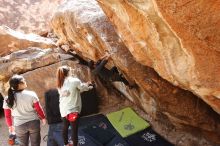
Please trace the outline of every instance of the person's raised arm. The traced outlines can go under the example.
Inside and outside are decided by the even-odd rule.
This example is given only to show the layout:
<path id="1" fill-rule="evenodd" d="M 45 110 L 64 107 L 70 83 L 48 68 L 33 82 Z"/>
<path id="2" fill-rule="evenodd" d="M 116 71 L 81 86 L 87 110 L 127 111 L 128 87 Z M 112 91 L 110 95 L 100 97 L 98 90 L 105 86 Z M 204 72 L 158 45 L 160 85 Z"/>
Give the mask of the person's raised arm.
<path id="1" fill-rule="evenodd" d="M 95 69 L 91 72 L 95 75 L 98 74 L 103 68 L 107 63 L 110 56 L 109 54 L 105 54 L 102 58 L 101 56 L 101 59 L 97 61 L 96 66 L 95 64 Z"/>
<path id="2" fill-rule="evenodd" d="M 77 83 L 77 87 L 80 91 L 81 92 L 87 91 L 93 88 L 93 86 L 90 82 L 84 83 L 83 83 L 79 80 Z"/>
<path id="3" fill-rule="evenodd" d="M 94 73 L 92 74 L 98 74 L 103 68 L 107 63 L 109 61 L 104 59 L 100 61 L 101 62 L 97 64 L 95 68 L 92 72 Z"/>

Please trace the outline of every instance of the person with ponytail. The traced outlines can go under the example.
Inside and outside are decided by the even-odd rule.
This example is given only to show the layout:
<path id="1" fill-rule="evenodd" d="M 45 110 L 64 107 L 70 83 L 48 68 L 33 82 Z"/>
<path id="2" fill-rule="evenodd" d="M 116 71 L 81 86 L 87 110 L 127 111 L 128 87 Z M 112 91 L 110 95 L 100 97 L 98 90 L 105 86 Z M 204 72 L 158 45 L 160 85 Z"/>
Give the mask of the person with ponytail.
<path id="1" fill-rule="evenodd" d="M 80 79 L 76 77 L 71 75 L 71 68 L 67 66 L 62 66 L 58 68 L 57 75 L 57 85 L 60 96 L 59 102 L 61 103 L 59 104 L 61 116 L 63 119 L 63 125 L 64 123 L 63 130 L 63 134 L 64 144 L 67 146 L 69 145 L 68 140 L 68 129 L 69 125 L 71 126 L 72 130 L 71 137 L 73 142 L 73 146 L 77 146 L 78 142 L 78 121 L 79 115 L 81 111 L 82 105 L 81 99 L 80 92 L 87 91 L 93 88 L 93 84 L 89 82 L 85 83 L 82 83 Z"/>
<path id="2" fill-rule="evenodd" d="M 27 85 L 25 79 L 20 75 L 14 75 L 10 78 L 9 83 L 8 96 L 5 98 L 3 106 L 6 120 L 6 124 L 7 124 L 9 128 L 9 132 L 13 132 L 15 128 L 15 132 L 18 139 L 19 143 L 20 146 L 28 146 L 29 142 L 29 138 L 30 138 L 31 144 L 33 146 L 40 146 L 41 139 L 40 132 L 40 118 L 42 121 L 43 125 L 46 124 L 45 115 L 39 102 L 38 96 L 37 96 L 35 92 L 27 90 L 26 91 Z M 13 116 L 13 120 L 12 122 L 12 118 Z"/>

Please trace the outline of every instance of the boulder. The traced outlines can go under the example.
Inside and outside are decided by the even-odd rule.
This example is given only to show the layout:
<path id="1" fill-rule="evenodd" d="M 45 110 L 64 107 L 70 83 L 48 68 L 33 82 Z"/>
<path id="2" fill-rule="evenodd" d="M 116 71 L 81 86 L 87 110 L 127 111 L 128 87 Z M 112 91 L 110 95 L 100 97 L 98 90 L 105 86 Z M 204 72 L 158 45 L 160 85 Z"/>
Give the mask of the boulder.
<path id="1" fill-rule="evenodd" d="M 57 49 L 42 49 L 34 47 L 32 47 L 25 50 L 21 50 L 11 53 L 11 54 L 0 58 L 0 81 L 5 81 L 9 79 L 12 75 L 17 73 L 18 74 L 24 73 L 28 71 L 37 69 L 38 68 L 45 66 L 64 60 L 72 58 L 74 58 L 70 55 L 62 53 Z"/>
<path id="2" fill-rule="evenodd" d="M 171 82 L 168 78 L 166 81 L 155 66 L 155 61 L 164 64 L 167 56 L 161 57 L 160 47 L 159 49 L 155 46 L 153 54 L 150 50 L 141 49 L 139 46 L 151 45 L 151 43 L 142 41 L 137 43 L 137 47 L 132 52 L 129 42 L 135 42 L 140 37 L 130 36 L 136 34 L 136 31 L 129 34 L 132 24 L 127 27 L 131 20 L 134 21 L 140 17 L 131 17 L 129 20 L 129 15 L 123 15 L 125 10 L 120 3 L 127 3 L 133 1 L 113 0 L 111 8 L 111 1 L 99 1 L 107 16 L 103 12 L 95 0 L 80 0 L 74 1 L 68 0 L 61 5 L 52 19 L 51 23 L 54 31 L 59 38 L 58 45 L 70 45 L 69 49 L 76 52 L 80 56 L 86 60 L 92 60 L 96 61 L 102 57 L 107 51 L 111 56 L 107 65 L 108 68 L 116 66 L 121 73 L 125 76 L 130 83 L 135 83 L 138 85 L 133 89 L 128 89 L 124 84 L 120 83 L 115 85 L 118 90 L 147 113 L 148 119 L 156 130 L 176 145 L 183 143 L 186 145 L 211 145 L 212 142 L 220 144 L 219 140 L 220 136 L 219 130 L 220 126 L 220 118 L 218 114 L 211 109 L 211 107 L 216 109 L 214 104 L 210 104 L 210 106 L 201 100 L 189 91 L 181 89 L 182 85 Z M 108 19 L 108 16 L 112 20 L 117 15 L 114 13 L 108 14 L 105 9 L 108 5 L 109 11 L 114 9 L 118 15 L 124 18 L 123 21 L 119 18 L 118 21 L 128 22 L 124 24 L 124 29 L 125 33 L 121 33 L 119 29 L 115 30 L 114 27 Z M 145 25 L 146 24 L 137 22 L 136 28 L 145 35 L 150 36 L 144 29 Z M 130 40 L 124 39 L 126 32 Z M 153 34 L 154 29 L 146 29 Z M 142 57 L 138 60 L 137 58 L 138 53 Z M 129 5 L 125 5 L 133 8 L 135 6 Z M 142 51 L 150 51 L 144 54 Z M 171 38 L 170 42 L 173 42 L 172 36 Z M 166 50 L 161 50 L 167 54 Z M 162 66 L 160 70 L 165 70 Z M 182 60 L 180 53 L 179 59 Z M 156 61 L 151 58 L 159 59 Z M 186 79 L 184 76 L 181 81 Z M 159 127 L 164 127 L 164 129 L 157 128 Z M 154 39 L 157 40 L 157 34 Z M 148 39 L 154 41 L 151 37 Z M 141 20 L 145 22 L 145 18 Z M 137 13 L 142 13 L 137 10 Z M 115 26 L 118 26 L 112 21 Z M 173 85 L 180 85 L 178 87 Z M 176 57 L 178 58 L 178 53 Z"/>
<path id="3" fill-rule="evenodd" d="M 99 3 L 103 10 L 114 25 L 119 35 L 134 57 L 140 64 L 154 68 L 159 75 L 173 84 L 182 88 L 189 90 L 200 97 L 216 111 L 220 114 L 220 65 L 219 67 L 220 59 L 219 47 L 220 43 L 220 19 L 219 15 L 220 11 L 219 2 L 206 0 L 201 2 L 197 1 L 179 0 L 170 1 L 172 0 L 143 0 L 139 1 L 109 0 L 98 0 Z"/>
<path id="4" fill-rule="evenodd" d="M 38 35 L 34 34 L 26 34 L 16 31 L 13 30 L 5 26 L 0 26 L 0 56 L 4 56 L 11 53 L 12 52 L 14 52 L 18 50 L 25 49 L 29 47 L 49 48 L 55 48 L 56 46 L 52 39 L 42 37 Z"/>

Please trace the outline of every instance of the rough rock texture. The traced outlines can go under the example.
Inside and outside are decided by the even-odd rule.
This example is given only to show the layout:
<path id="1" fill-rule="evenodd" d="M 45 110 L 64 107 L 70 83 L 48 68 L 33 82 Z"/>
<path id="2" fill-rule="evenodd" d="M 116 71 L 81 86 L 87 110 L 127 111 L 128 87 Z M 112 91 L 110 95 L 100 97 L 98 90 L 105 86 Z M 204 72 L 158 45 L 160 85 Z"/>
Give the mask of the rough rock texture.
<path id="1" fill-rule="evenodd" d="M 62 60 L 73 58 L 72 55 L 64 54 L 63 54 L 57 49 L 43 49 L 32 47 L 25 50 L 21 50 L 16 52 L 11 53 L 11 54 L 1 58 L 0 59 L 1 66 L 0 67 L 1 72 L 0 73 L 0 80 L 8 79 L 13 74 L 18 73 L 22 73 L 26 72 L 30 70 L 34 70 L 34 69 L 52 64 L 58 62 Z"/>
<path id="2" fill-rule="evenodd" d="M 220 144 L 220 132 L 220 116 L 215 112 L 206 104 L 201 100 L 190 92 L 174 86 L 162 78 L 151 68 L 147 67 L 148 66 L 155 67 L 156 72 L 155 61 L 148 57 L 149 53 L 142 53 L 147 50 L 134 48 L 131 52 L 131 48 L 128 44 L 129 41 L 138 42 L 137 45 L 151 45 L 151 42 L 143 42 L 143 44 L 135 40 L 140 38 L 129 34 L 126 35 L 130 36 L 130 40 L 123 39 L 128 48 L 123 44 L 119 36 L 122 37 L 127 33 L 120 33 L 118 37 L 113 27 L 95 0 L 83 0 L 71 1 L 69 0 L 61 6 L 51 22 L 55 33 L 60 37 L 58 44 L 69 44 L 71 49 L 72 49 L 85 59 L 97 60 L 107 52 L 111 53 L 111 59 L 107 66 L 108 67 L 117 66 L 118 68 L 131 83 L 134 82 L 139 86 L 134 89 L 130 90 L 122 84 L 116 82 L 115 87 L 125 95 L 132 101 L 144 110 L 147 114 L 146 118 L 150 121 L 152 125 L 156 130 L 170 141 L 177 145 L 181 146 L 190 145 L 188 146 L 201 145 L 216 145 L 211 142 Z M 160 49 L 155 44 L 154 52 L 150 54 L 163 65 L 164 65 L 163 58 L 165 59 L 167 56 L 161 57 L 163 53 L 168 53 L 169 49 L 161 54 Z M 153 40 L 144 29 L 145 23 L 136 23 L 139 25 L 134 24 L 140 31 L 149 37 L 149 40 Z M 123 7 L 115 2 L 126 2 L 122 0 L 117 1 L 113 1 L 115 11 Z M 123 15 L 126 9 L 122 9 L 124 10 L 116 13 L 123 16 L 127 20 L 130 20 L 128 15 Z M 126 21 L 126 23 L 123 30 L 126 31 L 128 23 L 131 27 L 130 21 Z M 138 54 L 142 55 L 141 59 L 137 59 Z M 139 16 L 137 17 L 131 17 L 135 20 L 138 20 Z M 184 81 L 188 79 L 183 76 L 182 80 Z M 108 5 L 110 1 L 106 1 L 106 8 Z M 115 17 L 112 12 L 110 18 Z M 178 37 L 174 37 L 174 41 L 176 38 L 180 44 Z M 164 66 L 160 66 L 162 71 L 164 70 Z M 142 60 L 146 63 L 137 63 Z M 113 9 L 113 7 L 109 7 L 109 11 Z M 154 31 L 154 29 L 146 29 L 150 31 Z M 181 52 L 179 58 L 181 61 Z M 183 65 L 183 67 L 188 67 L 187 65 Z M 178 59 L 178 51 L 176 57 Z M 167 71 L 164 71 L 166 73 L 171 73 Z M 187 83 L 191 83 L 189 79 Z M 171 43 L 173 40 L 171 36 Z M 118 21 L 123 21 L 119 19 Z"/>
<path id="3" fill-rule="evenodd" d="M 6 82 L 13 74 L 17 73 L 21 74 L 31 70 L 34 70 L 41 67 L 47 66 L 54 63 L 64 60 L 69 59 L 74 57 L 70 56 L 72 55 L 64 54 L 57 49 L 43 49 L 37 48 L 31 47 L 33 48 L 29 48 L 26 50 L 22 50 L 15 52 L 14 52 L 7 56 L 0 58 L 0 92 L 5 93 L 5 89 L 7 89 L 7 86 L 4 85 L 7 85 L 2 83 Z M 41 79 L 43 78 L 38 78 Z"/>
<path id="4" fill-rule="evenodd" d="M 81 72 L 75 72 L 77 73 L 82 76 L 79 77 L 86 80 L 87 82 L 87 79 L 91 80 L 91 77 L 88 77 L 88 71 L 85 67 L 77 65 L 77 61 L 73 62 L 74 61 L 63 61 L 51 65 L 39 68 L 32 71 L 27 72 L 23 74 L 23 75 L 27 82 L 27 84 L 30 90 L 34 90 L 38 95 L 42 102 L 43 103 L 45 91 L 51 88 L 56 88 L 56 74 L 57 68 L 63 65 L 67 65 L 71 67 L 79 69 L 83 74 L 79 74 Z"/>
<path id="5" fill-rule="evenodd" d="M 31 34 L 24 34 L 20 32 L 16 31 L 13 30 L 5 26 L 0 26 L 0 56 L 4 56 L 10 53 L 18 50 L 25 49 L 29 47 L 49 48 L 54 48 L 56 47 L 54 42 L 51 39 L 38 36 L 39 35 Z"/>
<path id="6" fill-rule="evenodd" d="M 21 31 L 27 33 L 40 33 L 44 31 L 48 31 L 50 29 L 49 26 L 49 21 L 48 21 L 51 17 L 54 11 L 57 7 L 63 0 L 0 0 L 1 5 L 0 6 L 0 24 L 8 26 L 13 29 Z"/>
<path id="7" fill-rule="evenodd" d="M 129 50 L 138 62 L 144 65 L 153 67 L 161 77 L 167 80 L 173 84 L 189 90 L 198 95 L 216 111 L 220 114 L 220 62 L 220 28 L 220 1 L 206 0 L 202 1 L 176 0 L 173 1 L 169 0 L 128 0 L 98 0 L 100 5 L 116 28 L 118 33 L 129 49 Z"/>

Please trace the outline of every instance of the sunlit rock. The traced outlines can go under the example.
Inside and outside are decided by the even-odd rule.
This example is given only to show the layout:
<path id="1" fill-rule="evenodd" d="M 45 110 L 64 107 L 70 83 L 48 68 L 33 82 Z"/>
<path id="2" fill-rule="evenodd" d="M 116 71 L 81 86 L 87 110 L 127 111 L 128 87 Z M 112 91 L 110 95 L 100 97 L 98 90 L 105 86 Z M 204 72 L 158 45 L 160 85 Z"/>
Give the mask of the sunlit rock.
<path id="1" fill-rule="evenodd" d="M 32 47 L 25 50 L 20 50 L 16 52 L 11 53 L 11 54 L 0 58 L 0 80 L 6 80 L 14 74 L 19 73 L 19 74 L 45 66 L 64 60 L 72 58 L 72 56 L 67 54 L 64 54 L 60 52 L 56 49 L 43 49 Z"/>
<path id="2" fill-rule="evenodd" d="M 220 3 L 216 1 L 190 1 L 184 0 L 180 1 L 162 0 L 141 0 L 137 1 L 133 0 L 128 1 L 114 0 L 97 0 L 104 11 L 117 30 L 117 32 L 136 60 L 141 64 L 154 68 L 160 76 L 175 85 L 191 91 L 199 96 L 217 112 L 220 114 L 220 65 L 219 67 L 220 59 L 219 47 L 220 45 L 220 19 L 219 15 L 220 11 Z"/>
<path id="3" fill-rule="evenodd" d="M 220 118 L 218 114 L 211 109 L 211 107 L 217 111 L 219 102 L 211 103 L 206 101 L 208 105 L 190 92 L 179 88 L 173 85 L 177 85 L 196 93 L 191 87 L 185 86 L 185 82 L 192 83 L 187 77 L 191 76 L 187 74 L 177 80 L 176 75 L 169 71 L 175 65 L 169 67 L 177 58 L 178 69 L 186 71 L 190 62 L 187 57 L 192 58 L 188 53 L 175 51 L 176 45 L 180 45 L 179 39 L 168 27 L 164 27 L 164 33 L 160 32 L 165 35 L 169 29 L 173 37 L 169 36 L 164 40 L 168 45 L 164 49 L 156 46 L 163 46 L 155 29 L 156 29 L 151 22 L 152 29 L 148 25 L 148 20 L 142 17 L 143 12 L 138 10 L 127 1 L 116 0 L 110 1 L 100 1 L 100 4 L 108 15 L 106 16 L 95 0 L 79 0 L 75 1 L 67 0 L 64 4 L 60 6 L 53 18 L 51 23 L 55 34 L 60 38 L 56 45 L 63 46 L 65 50 L 72 50 L 86 60 L 92 60 L 96 61 L 102 57 L 105 53 L 112 54 L 106 67 L 110 68 L 116 66 L 119 70 L 127 79 L 132 84 L 138 84 L 135 88 L 131 89 L 120 83 L 114 86 L 130 100 L 143 109 L 151 120 L 151 124 L 165 137 L 178 146 L 182 142 L 186 145 L 193 145 L 193 143 L 201 146 L 210 142 L 219 143 Z M 117 19 L 118 23 L 126 21 L 120 26 L 123 27 L 122 33 L 113 19 L 118 15 L 122 16 L 124 20 Z M 127 7 L 129 7 L 129 14 L 134 8 L 139 15 L 135 16 L 125 15 Z M 174 49 L 174 52 L 170 51 L 170 41 L 174 45 L 171 50 Z M 148 40 L 139 41 L 139 39 L 148 36 Z M 151 48 L 155 41 L 160 43 Z M 107 19 L 111 19 L 116 28 L 117 32 L 111 22 Z M 144 1 L 139 1 L 144 9 Z M 135 27 L 135 31 L 130 32 L 130 28 Z M 128 6 L 123 9 L 123 2 Z M 201 95 L 204 100 L 209 98 Z M 134 48 L 130 43 L 136 43 Z M 142 37 L 137 35 L 142 32 Z M 165 126 L 165 129 L 157 128 Z M 152 5 L 148 5 L 150 10 Z M 149 49 L 145 48 L 150 45 Z M 156 12 L 148 12 L 151 14 Z M 185 60 L 188 61 L 185 65 Z M 115 9 L 114 13 L 111 11 Z M 180 50 L 183 48 L 176 48 Z M 182 64 L 180 67 L 178 63 Z"/>
<path id="4" fill-rule="evenodd" d="M 34 34 L 26 34 L 16 31 L 13 30 L 5 26 L 0 26 L 0 56 L 4 56 L 11 53 L 12 52 L 28 48 L 29 47 L 49 48 L 54 48 L 56 47 L 55 44 L 52 39 L 42 37 L 38 35 Z"/>

